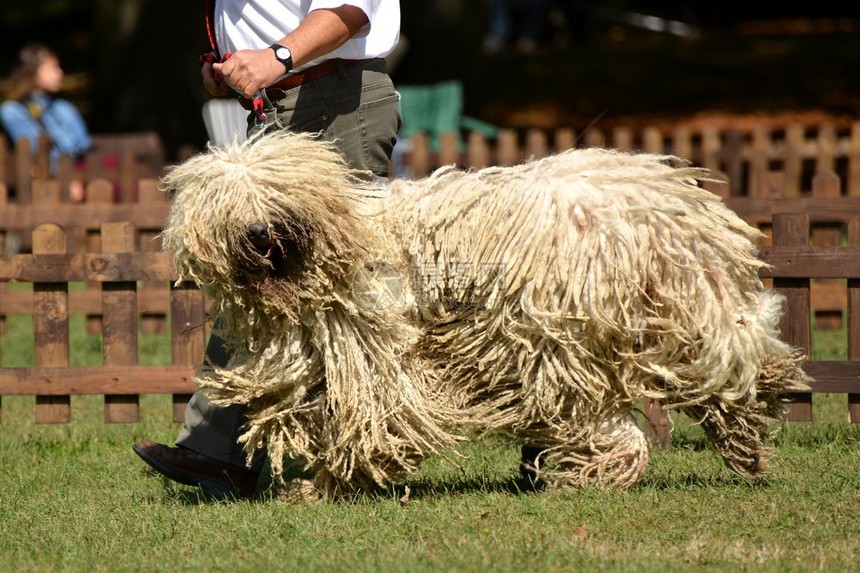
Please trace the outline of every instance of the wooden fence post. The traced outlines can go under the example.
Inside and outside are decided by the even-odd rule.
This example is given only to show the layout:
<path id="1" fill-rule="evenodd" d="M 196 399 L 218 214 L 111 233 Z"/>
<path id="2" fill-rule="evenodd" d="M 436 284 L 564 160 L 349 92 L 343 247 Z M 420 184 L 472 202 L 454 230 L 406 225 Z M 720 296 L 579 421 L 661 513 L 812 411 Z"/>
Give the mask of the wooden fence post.
<path id="1" fill-rule="evenodd" d="M 852 125 L 847 151 L 848 159 L 848 180 L 846 183 L 847 195 L 852 195 L 856 196 L 860 195 L 860 121 L 856 121 Z"/>
<path id="2" fill-rule="evenodd" d="M 743 135 L 739 129 L 731 128 L 725 132 L 725 142 L 723 154 L 724 169 L 728 176 L 731 183 L 731 196 L 739 196 L 743 194 L 744 181 L 743 174 Z"/>
<path id="3" fill-rule="evenodd" d="M 568 128 L 560 128 L 555 131 L 554 140 L 554 151 L 559 152 L 574 148 L 577 144 L 575 130 Z"/>
<path id="4" fill-rule="evenodd" d="M 202 365 L 205 349 L 205 328 L 206 322 L 204 298 L 202 291 L 192 282 L 186 282 L 179 285 L 171 285 L 171 334 L 172 364 L 177 365 Z M 174 394 L 172 399 L 173 403 L 173 416 L 175 421 L 183 421 L 185 408 L 190 398 L 191 394 Z"/>
<path id="5" fill-rule="evenodd" d="M 817 152 L 815 160 L 814 172 L 829 171 L 836 169 L 837 143 L 837 137 L 835 125 L 829 124 L 824 124 L 819 127 L 816 146 Z"/>
<path id="6" fill-rule="evenodd" d="M 844 295 L 844 281 L 840 279 L 816 279 L 811 284 L 811 298 L 813 305 L 812 309 L 816 327 L 822 330 L 835 330 L 841 328 L 843 310 L 846 306 Z M 840 197 L 840 180 L 834 171 L 822 170 L 814 176 L 812 183 L 812 195 L 814 199 L 836 198 Z M 835 247 L 840 244 L 842 224 L 830 224 L 816 223 L 811 232 L 812 244 L 818 246 Z"/>
<path id="7" fill-rule="evenodd" d="M 662 131 L 656 127 L 645 127 L 642 136 L 642 147 L 646 152 L 658 154 L 663 154 L 667 152 L 664 146 Z"/>
<path id="8" fill-rule="evenodd" d="M 644 433 L 651 444 L 660 447 L 670 447 L 672 443 L 671 432 L 670 433 L 671 422 L 668 413 L 659 402 L 647 398 L 644 402 L 644 411 L 648 424 L 644 429 Z"/>
<path id="9" fill-rule="evenodd" d="M 430 158 L 429 139 L 427 134 L 423 132 L 416 132 L 409 140 L 409 163 L 408 161 L 410 176 L 415 178 L 424 176 L 428 174 L 430 170 Z"/>
<path id="10" fill-rule="evenodd" d="M 597 127 L 591 126 L 590 128 L 583 132 L 581 136 L 583 139 L 585 147 L 606 147 L 606 140 L 603 131 Z"/>
<path id="11" fill-rule="evenodd" d="M 15 160 L 15 199 L 18 204 L 31 204 L 31 193 L 33 157 L 30 143 L 28 139 L 24 138 L 20 138 L 15 141 L 14 162 Z"/>
<path id="12" fill-rule="evenodd" d="M 634 149 L 634 137 L 630 128 L 625 126 L 617 126 L 612 129 L 612 146 L 615 148 L 620 150 L 629 151 Z"/>
<path id="13" fill-rule="evenodd" d="M 526 151 L 525 155 L 528 157 L 537 158 L 545 157 L 549 152 L 549 145 L 547 140 L 547 136 L 545 131 L 541 129 L 529 129 L 526 134 Z"/>
<path id="14" fill-rule="evenodd" d="M 166 194 L 159 188 L 159 181 L 154 178 L 141 178 L 137 182 L 138 203 L 149 205 L 158 203 L 169 204 Z M 166 331 L 166 322 L 164 313 L 155 313 L 145 306 L 140 309 L 140 326 L 141 332 L 149 334 Z M 160 252 L 162 248 L 160 236 L 160 231 L 152 230 L 138 230 L 137 235 L 138 242 L 136 249 L 145 252 Z M 143 291 L 149 286 L 154 286 L 150 283 L 144 282 L 141 286 Z"/>
<path id="15" fill-rule="evenodd" d="M 763 126 L 756 126 L 752 131 L 751 154 L 749 165 L 747 195 L 751 197 L 765 197 L 768 186 L 769 160 L 768 152 L 770 140 L 768 130 Z"/>
<path id="16" fill-rule="evenodd" d="M 786 130 L 785 148 L 783 161 L 784 165 L 783 170 L 783 181 L 782 188 L 784 196 L 789 197 L 795 197 L 799 196 L 801 189 L 801 182 L 803 163 L 804 129 L 799 125 L 789 125 Z"/>
<path id="17" fill-rule="evenodd" d="M 688 160 L 692 162 L 694 157 L 692 138 L 688 127 L 682 125 L 674 128 L 672 132 L 672 139 L 671 150 L 670 152 L 677 156 Z"/>
<path id="18" fill-rule="evenodd" d="M 438 165 L 458 165 L 460 162 L 460 137 L 458 132 L 441 132 L 439 136 Z"/>
<path id="19" fill-rule="evenodd" d="M 6 186 L 11 180 L 12 174 L 7 172 L 7 169 L 10 164 L 10 156 L 8 147 L 4 140 L 0 139 L 0 184 Z"/>
<path id="20" fill-rule="evenodd" d="M 113 205 L 113 185 L 109 180 L 102 178 L 97 178 L 92 180 L 87 184 L 85 198 L 87 205 Z M 101 232 L 95 230 L 89 231 L 85 230 L 83 240 L 86 252 L 102 252 L 103 238 Z M 100 334 L 103 330 L 103 318 L 101 313 L 97 314 L 87 314 L 86 319 L 87 332 L 91 334 Z M 94 281 L 87 282 L 87 288 L 101 291 L 101 285 Z"/>
<path id="21" fill-rule="evenodd" d="M 64 282 L 33 282 L 34 314 L 35 363 L 37 367 L 67 367 L 69 363 L 69 333 L 68 284 Z M 36 396 L 36 423 L 67 423 L 71 420 L 70 395 L 52 395 L 50 396 Z M 37 227 L 32 234 L 33 254 L 66 254 L 66 235 L 59 226 L 52 224 L 44 224 Z"/>
<path id="22" fill-rule="evenodd" d="M 847 357 L 849 361 L 860 360 L 860 279 L 853 278 L 847 280 L 847 320 L 848 340 Z M 848 224 L 847 243 L 848 247 L 860 247 L 860 215 L 856 215 Z M 849 420 L 853 423 L 860 423 L 860 393 L 848 393 Z"/>
<path id="23" fill-rule="evenodd" d="M 505 129 L 499 131 L 497 138 L 497 165 L 504 166 L 516 165 L 519 161 L 519 154 L 517 138 L 517 133 L 512 130 Z"/>
<path id="24" fill-rule="evenodd" d="M 4 256 L 6 254 L 8 231 L 4 228 L 0 227 L 0 256 Z M 4 209 L 8 203 L 8 190 L 6 186 L 3 182 L 0 182 L 0 210 Z M 6 319 L 4 315 L 0 314 L 0 336 L 5 335 Z M 5 282 L 0 282 L 0 297 L 2 297 L 5 290 Z"/>
<path id="25" fill-rule="evenodd" d="M 138 335 L 136 281 L 102 282 L 102 312 L 104 365 L 109 366 L 137 365 Z M 135 251 L 135 227 L 130 223 L 104 223 L 102 227 L 102 253 L 130 253 Z M 104 412 L 106 422 L 137 422 L 139 418 L 139 399 L 138 395 L 105 395 Z"/>
<path id="26" fill-rule="evenodd" d="M 68 155 L 59 156 L 56 174 L 56 179 L 59 185 L 60 193 L 60 200 L 63 202 L 67 202 L 71 201 L 71 187 L 73 179 L 73 166 L 72 157 Z"/>
<path id="27" fill-rule="evenodd" d="M 119 154 L 117 180 L 119 202 L 131 203 L 136 200 L 135 193 L 136 184 L 140 176 L 137 161 L 135 157 L 131 152 L 126 151 Z"/>
<path id="28" fill-rule="evenodd" d="M 786 310 L 780 322 L 780 328 L 783 340 L 790 345 L 801 350 L 808 356 L 810 352 L 810 278 L 791 278 L 777 277 L 773 279 L 774 289 L 786 297 Z M 808 245 L 810 223 L 808 213 L 778 213 L 773 215 L 773 247 L 801 247 Z M 812 421 L 812 393 L 792 394 L 785 419 L 792 421 Z"/>
<path id="29" fill-rule="evenodd" d="M 721 159 L 721 144 L 719 132 L 714 127 L 703 127 L 701 137 L 701 160 L 703 166 L 713 172 L 722 170 Z"/>
<path id="30" fill-rule="evenodd" d="M 491 158 L 490 148 L 486 138 L 480 131 L 473 131 L 468 134 L 467 143 L 467 155 L 466 162 L 471 168 L 478 169 L 490 166 Z"/>

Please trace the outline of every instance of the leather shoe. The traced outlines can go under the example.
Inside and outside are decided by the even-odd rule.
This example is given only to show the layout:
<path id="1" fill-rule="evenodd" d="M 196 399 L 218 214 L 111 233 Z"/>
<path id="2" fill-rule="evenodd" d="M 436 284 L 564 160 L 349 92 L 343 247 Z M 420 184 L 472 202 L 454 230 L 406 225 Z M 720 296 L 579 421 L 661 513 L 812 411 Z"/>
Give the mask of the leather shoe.
<path id="1" fill-rule="evenodd" d="M 259 475 L 251 470 L 219 461 L 181 446 L 171 447 L 146 439 L 133 444 L 134 452 L 154 469 L 171 480 L 187 485 L 200 487 L 211 496 L 219 498 L 236 497 L 249 497 L 256 492 Z"/>
<path id="2" fill-rule="evenodd" d="M 523 445 L 521 448 L 521 457 L 520 470 L 521 476 L 529 483 L 534 484 L 538 481 L 537 472 L 537 461 L 538 457 L 543 451 L 543 449 L 531 446 Z"/>

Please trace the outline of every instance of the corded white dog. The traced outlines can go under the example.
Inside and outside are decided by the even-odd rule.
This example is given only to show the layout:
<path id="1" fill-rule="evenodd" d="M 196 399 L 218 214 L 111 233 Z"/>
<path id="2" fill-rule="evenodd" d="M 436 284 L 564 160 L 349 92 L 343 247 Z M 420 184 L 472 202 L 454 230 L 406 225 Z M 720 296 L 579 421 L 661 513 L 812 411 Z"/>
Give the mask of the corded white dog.
<path id="1" fill-rule="evenodd" d="M 221 335 L 232 345 L 233 357 L 225 369 L 206 370 L 197 382 L 219 402 L 247 404 L 251 412 L 243 441 L 249 454 L 267 447 L 275 477 L 282 478 L 284 456 L 302 457 L 316 477 L 291 491 L 316 495 L 345 495 L 397 481 L 431 455 L 445 453 L 472 431 L 509 430 L 524 444 L 526 471 L 549 486 L 628 486 L 641 480 L 648 461 L 648 444 L 631 413 L 647 398 L 678 408 L 702 424 L 710 443 L 733 471 L 748 477 L 763 473 L 768 441 L 785 391 L 806 387 L 798 353 L 777 338 L 783 298 L 761 286 L 755 241 L 760 234 L 696 184 L 708 174 L 670 157 L 595 149 L 572 150 L 510 168 L 491 168 L 470 172 L 445 167 L 426 179 L 368 184 L 348 169 L 332 146 L 310 136 L 278 132 L 205 152 L 173 168 L 162 181 L 174 202 L 163 236 L 165 249 L 173 253 L 178 274 L 209 290 Z"/>

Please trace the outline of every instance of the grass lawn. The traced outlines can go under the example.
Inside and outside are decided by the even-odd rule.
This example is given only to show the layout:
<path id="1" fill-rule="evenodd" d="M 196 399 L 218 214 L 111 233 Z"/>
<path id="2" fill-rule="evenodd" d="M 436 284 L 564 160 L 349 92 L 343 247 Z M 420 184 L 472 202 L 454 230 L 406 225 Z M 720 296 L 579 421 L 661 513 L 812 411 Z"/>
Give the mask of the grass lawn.
<path id="1" fill-rule="evenodd" d="M 180 426 L 171 420 L 168 396 L 141 396 L 141 423 L 109 426 L 102 421 L 102 397 L 72 397 L 72 424 L 34 425 L 33 397 L 3 397 L 0 431 L 0 571 L 365 571 L 369 572 L 508 571 L 857 571 L 860 548 L 860 428 L 848 423 L 846 395 L 815 395 L 815 422 L 786 424 L 777 440 L 769 476 L 750 483 L 729 472 L 705 445 L 703 433 L 684 418 L 677 416 L 673 448 L 654 451 L 644 482 L 628 490 L 529 491 L 517 478 L 518 447 L 506 435 L 492 435 L 462 447 L 461 467 L 431 459 L 417 475 L 383 493 L 345 502 L 292 505 L 277 500 L 277 487 L 266 480 L 255 499 L 230 502 L 216 501 L 154 475 L 131 451 L 131 443 L 145 437 L 172 443 Z M 845 332 L 816 333 L 817 356 L 836 359 L 844 354 Z M 21 359 L 23 350 L 13 350 L 23 328 L 13 323 L 0 340 L 2 366 Z M 81 361 L 99 350 L 98 337 L 75 339 Z M 154 355 L 164 350 L 157 337 L 140 337 Z"/>

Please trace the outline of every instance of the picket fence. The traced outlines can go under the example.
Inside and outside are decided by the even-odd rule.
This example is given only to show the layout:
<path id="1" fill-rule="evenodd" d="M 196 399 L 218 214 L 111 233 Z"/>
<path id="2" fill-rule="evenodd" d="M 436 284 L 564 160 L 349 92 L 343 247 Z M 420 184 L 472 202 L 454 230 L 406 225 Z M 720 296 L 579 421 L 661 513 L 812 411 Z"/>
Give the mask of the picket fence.
<path id="1" fill-rule="evenodd" d="M 564 127 L 550 130 L 538 128 L 458 131 L 432 134 L 420 131 L 412 136 L 404 160 L 405 167 L 411 177 L 425 176 L 436 167 L 452 164 L 474 168 L 496 165 L 513 165 L 531 157 L 541 157 L 553 152 L 578 147 L 606 147 L 676 155 L 711 170 L 725 173 L 731 184 L 728 194 L 732 196 L 767 197 L 773 194 L 788 198 L 799 197 L 810 188 L 812 176 L 823 171 L 833 171 L 843 181 L 842 194 L 860 197 L 860 121 L 835 120 L 831 121 L 798 120 L 774 118 L 770 121 L 745 121 L 734 125 L 705 121 L 681 121 L 669 124 L 634 127 L 619 125 L 606 129 L 593 125 L 579 131 Z M 84 172 L 77 175 L 85 180 L 106 179 L 114 183 L 118 201 L 127 202 L 134 200 L 136 180 L 160 176 L 168 163 L 158 134 L 154 132 L 94 134 L 94 151 L 86 156 Z M 20 203 L 29 203 L 34 171 L 42 179 L 46 178 L 49 143 L 43 138 L 38 154 L 32 155 L 25 139 L 10 148 L 0 141 L 0 181 Z M 68 182 L 75 176 L 71 160 L 64 158 L 60 163 L 57 178 L 62 195 L 67 198 Z M 193 146 L 185 145 L 180 155 L 184 158 L 194 152 Z"/>
<path id="2" fill-rule="evenodd" d="M 542 157 L 550 153 L 576 147 L 604 147 L 676 155 L 711 170 L 725 173 L 731 183 L 728 194 L 732 196 L 766 197 L 775 193 L 783 197 L 800 197 L 810 186 L 812 176 L 822 171 L 834 171 L 844 183 L 843 194 L 860 197 L 860 121 L 849 124 L 826 123 L 810 125 L 789 122 L 730 127 L 704 123 L 680 123 L 668 126 L 648 126 L 637 128 L 619 126 L 607 131 L 595 126 L 579 132 L 570 128 L 547 130 L 535 128 L 520 130 L 502 129 L 492 136 L 483 131 L 441 133 L 433 139 L 428 133 L 416 133 L 410 141 L 410 149 L 404 160 L 411 177 L 423 176 L 441 165 L 455 164 L 477 168 L 493 165 L 514 165 L 530 157 Z M 437 149 L 432 147 L 431 141 L 439 141 Z"/>
<path id="3" fill-rule="evenodd" d="M 37 225 L 32 234 L 33 253 L 0 256 L 0 282 L 30 282 L 33 289 L 22 292 L 31 299 L 29 305 L 6 309 L 14 311 L 31 310 L 35 350 L 35 367 L 0 368 L 0 395 L 35 395 L 36 423 L 66 423 L 71 420 L 70 395 L 99 394 L 105 397 L 105 422 L 136 422 L 139 417 L 139 394 L 174 394 L 174 418 L 181 421 L 184 406 L 194 389 L 193 378 L 196 364 L 202 360 L 205 340 L 205 314 L 203 293 L 193 285 L 174 285 L 175 273 L 170 256 L 163 252 L 143 252 L 136 249 L 136 230 L 130 222 L 103 223 L 101 231 L 102 252 L 70 253 L 67 247 L 67 233 L 59 226 L 50 222 Z M 70 294 L 69 283 L 76 281 L 98 282 L 101 286 L 98 302 L 103 326 L 103 364 L 99 366 L 70 366 L 69 320 L 76 302 Z M 168 302 L 172 365 L 139 365 L 138 360 L 138 318 L 149 302 L 138 298 L 138 284 L 142 281 L 150 285 L 159 285 Z M 11 296 L 4 291 L 0 300 Z M 80 306 L 91 307 L 91 301 Z"/>
<path id="4" fill-rule="evenodd" d="M 36 421 L 40 423 L 65 423 L 71 421 L 70 395 L 96 394 L 105 396 L 105 421 L 110 422 L 133 422 L 139 419 L 139 394 L 173 394 L 174 418 L 181 421 L 183 408 L 193 389 L 193 374 L 203 355 L 205 336 L 205 299 L 199 290 L 189 285 L 174 286 L 175 274 L 169 254 L 136 249 L 136 229 L 128 222 L 103 223 L 101 230 L 102 252 L 70 253 L 67 247 L 67 233 L 52 222 L 37 225 L 32 234 L 33 253 L 0 256 L 0 282 L 32 283 L 32 290 L 17 292 L 31 298 L 30 305 L 3 308 L 5 313 L 31 311 L 34 326 L 35 366 L 0 368 L 0 395 L 36 395 Z M 812 421 L 812 393 L 848 393 L 850 421 L 860 423 L 860 242 L 860 215 L 849 220 L 846 246 L 810 246 L 810 219 L 808 214 L 777 213 L 773 218 L 772 245 L 761 247 L 761 257 L 771 266 L 760 271 L 789 302 L 781 326 L 783 340 L 810 353 L 810 285 L 814 279 L 835 279 L 847 281 L 848 357 L 843 361 L 808 360 L 804 367 L 815 380 L 811 393 L 794 394 L 788 420 Z M 78 281 L 99 282 L 104 358 L 102 366 L 70 366 L 69 361 L 69 320 L 77 305 L 68 283 Z M 139 283 L 161 288 L 168 305 L 172 359 L 171 365 L 150 366 L 138 364 L 138 318 L 149 302 L 139 296 Z M 658 443 L 669 444 L 668 419 L 657 403 L 647 407 Z M 10 293 L 0 295 L 2 305 Z"/>
<path id="5" fill-rule="evenodd" d="M 34 155 L 27 139 L 21 138 L 10 147 L 0 138 L 0 185 L 4 185 L 7 194 L 14 196 L 16 202 L 23 204 L 38 202 L 38 197 L 33 196 L 35 186 L 47 186 L 55 189 L 63 200 L 68 200 L 70 185 L 73 180 L 80 180 L 86 185 L 93 181 L 107 181 L 112 185 L 114 201 L 128 203 L 137 200 L 137 182 L 142 179 L 161 177 L 166 164 L 165 152 L 160 137 L 156 132 L 98 133 L 91 136 L 93 147 L 80 163 L 67 156 L 59 157 L 56 172 L 52 175 L 49 168 L 50 142 L 45 135 L 41 137 Z"/>

